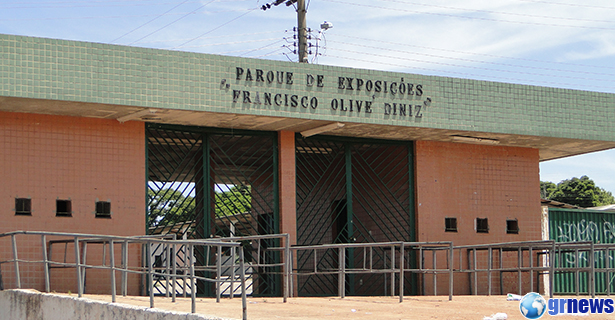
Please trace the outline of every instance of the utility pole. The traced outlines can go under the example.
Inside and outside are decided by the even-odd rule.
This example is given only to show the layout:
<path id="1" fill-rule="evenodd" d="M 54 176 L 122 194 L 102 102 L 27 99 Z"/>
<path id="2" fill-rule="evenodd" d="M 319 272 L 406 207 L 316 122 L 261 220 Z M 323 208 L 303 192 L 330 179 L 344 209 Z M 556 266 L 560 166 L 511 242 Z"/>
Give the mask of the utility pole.
<path id="1" fill-rule="evenodd" d="M 303 63 L 308 63 L 308 46 L 307 42 L 308 38 L 308 30 L 306 24 L 306 5 L 305 0 L 275 0 L 271 3 L 267 3 L 260 8 L 265 11 L 269 9 L 273 6 L 277 6 L 284 3 L 288 6 L 293 6 L 296 2 L 297 8 L 297 15 L 298 51 L 296 52 L 298 55 L 298 62 Z"/>
<path id="2" fill-rule="evenodd" d="M 308 63 L 307 40 L 306 12 L 306 7 L 305 0 L 297 0 L 297 10 L 298 32 L 298 59 L 300 63 Z"/>

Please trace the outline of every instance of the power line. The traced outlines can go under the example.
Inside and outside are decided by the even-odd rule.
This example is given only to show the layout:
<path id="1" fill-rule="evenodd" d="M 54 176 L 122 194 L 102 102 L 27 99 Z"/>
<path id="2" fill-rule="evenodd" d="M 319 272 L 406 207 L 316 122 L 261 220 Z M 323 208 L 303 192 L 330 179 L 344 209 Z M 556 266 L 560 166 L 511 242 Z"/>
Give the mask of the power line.
<path id="1" fill-rule="evenodd" d="M 606 76 L 615 76 L 615 74 L 611 73 L 592 72 L 588 71 L 570 70 L 560 69 L 541 67 L 530 66 L 524 65 L 519 65 L 504 63 L 480 60 L 461 58 L 449 57 L 445 56 L 422 53 L 407 51 L 392 49 L 384 49 L 390 52 L 395 52 L 414 55 L 424 56 L 442 59 L 456 60 L 461 61 L 485 64 L 499 65 L 509 67 L 520 68 L 524 68 L 538 70 L 552 71 L 559 72 L 578 73 L 591 75 Z M 329 41 L 332 42 L 347 45 L 362 47 L 370 49 L 382 50 L 385 48 L 365 45 L 360 44 L 356 44 L 332 40 Z M 590 80 L 594 80 L 596 79 L 579 78 L 577 79 Z M 422 60 L 418 60 L 416 61 L 429 62 Z M 496 71 L 502 71 L 500 70 L 493 70 Z"/>
<path id="2" fill-rule="evenodd" d="M 402 46 L 432 50 L 470 55 L 483 56 L 493 58 L 516 60 L 523 61 L 539 63 L 545 63 L 561 65 L 574 66 L 589 68 L 615 69 L 615 66 L 598 66 L 565 62 L 550 61 L 535 59 L 513 57 L 490 54 L 479 53 L 447 49 L 413 45 L 405 43 L 392 42 L 388 41 L 350 36 L 337 33 L 333 34 L 334 38 L 337 36 L 365 41 L 369 41 L 394 45 L 398 46 Z"/>
<path id="3" fill-rule="evenodd" d="M 128 44 L 131 45 L 165 28 L 175 23 L 202 8 L 217 0 L 211 0 L 205 4 L 181 17 L 150 33 Z"/>
<path id="4" fill-rule="evenodd" d="M 549 4 L 553 5 L 568 6 L 580 7 L 589 8 L 595 8 L 602 9 L 615 10 L 615 7 L 598 6 L 594 5 L 581 4 L 577 4 L 563 3 L 546 1 L 532 0 L 520 0 L 518 1 L 523 1 L 537 3 Z"/>
<path id="5" fill-rule="evenodd" d="M 258 32 L 252 33 L 232 34 L 228 34 L 216 36 L 206 37 L 201 38 L 202 40 L 205 39 L 227 38 L 232 37 L 250 36 L 257 35 L 276 33 L 278 33 L 283 31 L 285 30 L 275 30 L 277 31 L 272 31 Z M 194 38 L 182 38 L 184 39 L 180 39 L 158 40 L 141 42 L 142 44 L 151 43 L 163 43 L 174 42 L 185 41 L 193 39 Z"/>
<path id="6" fill-rule="evenodd" d="M 210 43 L 201 45 L 189 46 L 185 46 L 181 48 L 195 48 L 212 46 L 229 45 L 239 44 L 246 43 L 262 42 L 267 41 L 276 40 L 276 42 L 278 42 L 283 41 L 278 38 L 269 38 L 265 39 L 256 39 L 240 41 L 229 42 L 221 43 Z"/>
<path id="7" fill-rule="evenodd" d="M 247 12 L 232 19 L 200 35 L 188 41 L 187 41 L 176 47 L 171 48 L 176 49 L 181 48 L 187 44 L 200 38 L 224 26 L 232 22 L 237 20 L 242 17 L 260 8 L 254 8 L 252 9 L 251 9 Z M 211 3 L 213 1 L 215 0 L 213 0 L 209 2 Z"/>
<path id="8" fill-rule="evenodd" d="M 419 6 L 444 9 L 455 10 L 470 12 L 482 13 L 495 14 L 508 15 L 525 17 L 546 19 L 565 20 L 572 21 L 589 22 L 612 23 L 612 20 L 595 20 L 563 17 L 547 16 L 518 13 L 504 12 L 485 10 L 470 9 L 464 8 L 444 6 L 439 5 L 427 4 L 397 0 L 379 0 L 381 1 L 397 3 L 413 5 L 414 6 Z"/>
<path id="9" fill-rule="evenodd" d="M 573 83 L 563 83 L 550 81 L 536 80 L 528 81 L 527 77 L 524 79 L 495 76 L 488 76 L 476 74 L 428 68 L 414 66 L 410 67 L 407 65 L 393 63 L 380 61 L 360 59 L 346 56 L 338 56 L 329 54 L 325 54 L 325 56 L 342 59 L 343 60 L 352 60 L 362 62 L 401 67 L 405 69 L 415 69 L 429 71 L 434 71 L 440 74 L 454 74 L 464 78 L 471 77 L 487 80 L 498 79 L 502 81 L 506 81 L 515 82 L 520 84 L 529 83 L 539 83 L 545 85 L 550 85 L 558 87 L 565 86 L 570 88 L 579 87 L 594 88 L 615 89 L 615 87 L 608 86 L 592 85 Z"/>
<path id="10" fill-rule="evenodd" d="M 259 51 L 272 46 L 285 40 L 281 39 L 280 39 L 267 45 L 256 49 L 251 50 L 240 55 L 238 56 L 243 56 L 253 52 L 255 51 Z"/>
<path id="11" fill-rule="evenodd" d="M 80 20 L 87 19 L 85 20 L 100 19 L 119 19 L 138 18 L 147 17 L 158 16 L 158 14 L 146 14 L 142 15 L 132 15 L 110 16 L 84 16 L 56 17 L 58 16 L 42 18 L 40 17 L 24 18 L 4 19 L 0 19 L 0 21 L 32 21 L 55 20 Z M 192 14 L 217 14 L 221 13 L 232 12 L 245 11 L 245 9 L 240 10 L 231 10 L 209 11 L 195 12 Z M 167 16 L 174 16 L 183 15 L 191 12 L 179 12 L 177 13 L 170 13 L 164 14 Z"/>
<path id="12" fill-rule="evenodd" d="M 544 26 L 555 27 L 578 28 L 585 29 L 608 30 L 615 30 L 615 27 L 605 27 L 583 26 L 577 26 L 545 23 L 535 22 L 519 21 L 500 19 L 481 17 L 475 17 L 459 15 L 441 13 L 429 12 L 405 9 L 397 8 L 390 8 L 386 7 L 363 4 L 356 3 L 337 0 L 327 0 L 325 1 L 336 3 L 372 8 L 396 11 L 407 12 L 416 14 L 441 16 L 448 17 L 471 20 L 475 20 L 495 22 L 502 22 L 519 24 Z"/>
<path id="13" fill-rule="evenodd" d="M 347 52 L 355 54 L 360 54 L 378 57 L 416 62 L 432 64 L 446 66 L 451 67 L 472 69 L 479 70 L 491 71 L 508 73 L 512 73 L 535 76 L 552 76 L 550 75 L 530 72 L 509 70 L 501 69 L 493 69 L 474 66 L 469 66 L 449 63 L 430 61 L 405 57 L 399 57 L 358 51 L 336 48 L 329 48 L 329 50 L 334 50 Z M 571 76 L 565 76 L 561 75 L 557 78 L 563 78 L 579 80 L 585 80 L 594 81 L 598 79 L 592 78 L 577 77 Z"/>
<path id="14" fill-rule="evenodd" d="M 189 1 L 190 0 L 186 0 L 178 4 L 170 9 L 145 23 L 134 29 L 130 31 L 111 41 L 110 43 L 113 43 L 127 35 L 133 32 L 150 23 L 156 20 L 165 15 L 173 10 Z"/>
<path id="15" fill-rule="evenodd" d="M 174 4 L 175 2 L 158 3 L 146 0 L 134 0 L 130 1 L 89 1 L 85 5 L 83 1 L 48 2 L 43 5 L 37 2 L 28 2 L 30 3 L 18 2 L 19 6 L 0 6 L 0 8 L 7 9 L 29 9 L 52 8 L 68 8 L 101 7 L 118 7 L 139 6 L 143 5 L 143 2 L 147 3 L 148 6 L 160 6 L 165 5 Z M 191 2 L 199 2 L 201 1 L 189 0 Z M 33 4 L 30 6 L 24 6 L 24 4 Z M 126 4 L 118 4 L 120 3 L 128 3 Z M 129 2 L 136 2 L 133 4 Z M 110 4 L 112 3 L 119 3 L 117 4 Z M 60 4 L 58 5 L 52 5 L 54 4 Z M 8 3 L 3 3 L 5 5 Z"/>

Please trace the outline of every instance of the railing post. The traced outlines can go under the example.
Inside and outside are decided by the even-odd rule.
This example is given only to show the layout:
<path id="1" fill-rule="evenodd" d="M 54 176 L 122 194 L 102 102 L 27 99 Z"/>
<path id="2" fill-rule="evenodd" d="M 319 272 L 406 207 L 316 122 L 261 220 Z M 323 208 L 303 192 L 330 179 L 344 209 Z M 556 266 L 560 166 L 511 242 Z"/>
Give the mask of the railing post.
<path id="1" fill-rule="evenodd" d="M 580 294 L 580 270 L 581 266 L 580 261 L 581 261 L 580 257 L 579 250 L 578 248 L 575 248 L 575 287 L 576 295 L 579 296 Z M 588 287 L 588 294 L 590 293 Z"/>
<path id="2" fill-rule="evenodd" d="M 395 267 L 395 247 L 393 246 L 391 246 L 391 281 L 390 286 L 391 290 L 390 294 L 392 298 L 395 294 L 394 292 L 395 290 L 395 271 L 394 273 Z"/>
<path id="3" fill-rule="evenodd" d="M 405 251 L 404 244 L 402 241 L 400 244 L 400 274 L 399 295 L 399 302 L 401 303 L 403 302 L 404 292 L 404 277 Z"/>
<path id="4" fill-rule="evenodd" d="M 478 295 L 478 282 L 477 277 L 478 279 L 477 262 L 477 251 L 475 247 L 473 250 L 473 262 L 474 286 L 474 295 Z"/>
<path id="5" fill-rule="evenodd" d="M 592 298 L 595 298 L 595 258 L 594 253 L 595 255 L 593 240 L 590 244 L 590 256 L 589 260 L 590 266 L 590 274 L 589 279 L 590 277 L 588 292 L 589 293 L 591 294 Z"/>
<path id="6" fill-rule="evenodd" d="M 493 249 L 490 245 L 488 248 L 488 292 L 488 296 L 491 296 L 492 294 L 492 263 L 493 253 Z"/>
<path id="7" fill-rule="evenodd" d="M 45 287 L 45 292 L 50 292 L 50 283 L 49 264 L 47 251 L 46 242 L 46 236 L 42 234 L 41 238 L 42 246 L 42 250 L 44 267 Z"/>
<path id="8" fill-rule="evenodd" d="M 78 297 L 82 297 L 83 291 L 83 286 L 81 273 L 80 258 L 79 241 L 77 236 L 75 236 L 74 239 L 75 262 L 76 268 Z"/>
<path id="9" fill-rule="evenodd" d="M 421 281 L 422 291 L 421 289 L 422 295 L 426 295 L 425 273 L 424 270 L 423 271 L 425 265 L 424 260 L 424 253 L 423 246 L 421 245 L 419 245 L 419 267 L 421 275 Z"/>
<path id="10" fill-rule="evenodd" d="M 216 285 L 216 302 L 219 303 L 220 301 L 221 291 L 220 287 L 221 275 L 221 267 L 222 251 L 222 247 L 218 244 L 217 249 L 216 270 L 217 270 Z"/>
<path id="11" fill-rule="evenodd" d="M 82 258 L 80 262 L 81 267 L 82 285 L 82 294 L 85 294 L 87 291 L 86 283 L 87 265 L 87 246 L 88 242 L 84 240 L 83 244 L 82 255 L 81 253 Z"/>
<path id="12" fill-rule="evenodd" d="M 234 294 L 234 281 L 236 273 L 235 270 L 235 259 L 236 249 L 234 246 L 230 248 L 231 254 L 230 260 L 231 262 L 231 271 L 230 282 L 229 293 L 229 297 L 232 301 Z"/>
<path id="13" fill-rule="evenodd" d="M 110 258 L 111 278 L 111 286 L 112 302 L 115 303 L 116 301 L 116 287 L 115 268 L 114 247 L 114 243 L 112 239 L 110 239 L 109 242 L 109 247 L 110 245 L 109 252 Z"/>
<path id="14" fill-rule="evenodd" d="M 452 297 L 454 288 L 453 274 L 454 262 L 454 253 L 453 244 L 451 241 L 449 244 L 449 296 L 449 301 L 452 301 Z M 461 270 L 461 266 L 460 264 L 460 268 Z"/>
<path id="15" fill-rule="evenodd" d="M 242 308 L 242 318 L 243 320 L 247 320 L 247 300 L 246 296 L 245 273 L 245 267 L 244 254 L 243 245 L 237 248 L 239 248 L 239 256 L 241 288 Z"/>
<path id="16" fill-rule="evenodd" d="M 519 246 L 517 251 L 518 253 L 517 273 L 518 275 L 518 294 L 521 295 L 522 295 L 522 274 L 521 269 L 523 264 L 522 255 L 522 250 L 520 246 Z"/>
<path id="17" fill-rule="evenodd" d="M 344 255 L 345 251 L 344 247 L 340 246 L 338 249 L 338 294 L 340 298 L 344 298 L 345 296 L 345 259 Z"/>
<path id="18" fill-rule="evenodd" d="M 533 274 L 534 276 L 533 267 L 534 269 L 533 262 L 533 249 L 531 244 L 529 247 L 529 254 L 530 278 L 530 292 L 534 292 L 534 281 Z"/>
<path id="19" fill-rule="evenodd" d="M 503 295 L 504 293 L 503 289 L 504 285 L 503 276 L 503 271 L 501 271 L 503 268 L 503 249 L 501 246 L 499 249 L 498 247 L 499 263 L 499 270 L 500 268 L 499 275 L 500 291 L 500 295 Z"/>
<path id="20" fill-rule="evenodd" d="M 549 276 L 549 298 L 553 298 L 553 283 L 555 280 L 555 240 L 551 245 L 551 251 L 549 254 L 549 269 L 550 267 Z"/>
<path id="21" fill-rule="evenodd" d="M 121 279 L 122 285 L 122 296 L 126 297 L 127 293 L 127 275 L 128 261 L 127 263 L 128 257 L 128 240 L 125 240 L 122 244 L 122 252 L 121 265 L 123 270 L 122 271 Z"/>
<path id="22" fill-rule="evenodd" d="M 437 256 L 436 258 L 437 251 L 432 249 L 432 266 L 434 270 L 433 275 L 433 280 L 434 296 L 438 295 L 437 294 L 437 272 L 435 271 L 437 268 Z"/>
<path id="23" fill-rule="evenodd" d="M 172 264 L 172 275 L 173 273 L 172 282 L 172 302 L 175 303 L 176 301 L 176 284 L 177 278 L 176 273 L 177 275 L 176 264 L 176 255 L 177 257 L 176 245 L 174 241 L 172 248 L 171 262 Z"/>
<path id="24" fill-rule="evenodd" d="M 290 279 L 291 265 L 292 264 L 290 258 L 290 238 L 289 234 L 286 234 L 285 239 L 285 246 L 284 251 L 285 249 L 284 255 L 286 263 L 285 262 L 284 277 L 284 284 L 285 288 L 284 291 L 283 302 L 286 303 L 289 295 L 290 287 L 289 283 Z"/>
<path id="25" fill-rule="evenodd" d="M 13 255 L 15 271 L 16 283 L 18 289 L 22 289 L 21 288 L 20 269 L 19 268 L 18 254 L 17 250 L 16 239 L 15 234 L 11 235 L 11 239 Z"/>
<path id="26" fill-rule="evenodd" d="M 294 278 L 293 274 L 294 266 L 294 260 L 292 250 L 289 250 L 290 262 L 290 268 L 289 272 L 290 276 L 289 282 L 291 290 L 290 288 L 289 292 L 290 296 L 293 297 L 294 295 Z"/>
<path id="27" fill-rule="evenodd" d="M 606 261 L 606 265 L 605 267 L 607 268 L 606 273 L 606 286 L 607 284 L 606 290 L 607 296 L 611 296 L 611 287 L 612 283 L 610 273 L 611 275 L 611 258 L 610 260 L 611 252 L 610 247 L 607 246 L 605 250 L 605 254 L 604 261 Z"/>
<path id="28" fill-rule="evenodd" d="M 195 275 L 195 271 L 194 266 L 195 268 L 194 249 L 194 245 L 191 244 L 189 248 L 190 248 L 190 273 L 191 295 L 191 311 L 192 313 L 196 313 L 196 290 Z"/>
<path id="29" fill-rule="evenodd" d="M 150 241 L 146 241 L 146 257 L 148 273 L 148 286 L 150 302 L 150 308 L 154 308 L 154 299 L 153 280 L 153 276 L 152 272 L 153 270 L 151 252 L 151 245 Z"/>
<path id="30" fill-rule="evenodd" d="M 170 247 L 166 242 L 162 245 L 164 245 L 166 258 L 165 259 L 165 286 L 166 284 L 165 291 L 165 297 L 169 298 L 170 294 L 169 292 L 170 290 L 170 280 L 169 282 L 170 274 Z"/>

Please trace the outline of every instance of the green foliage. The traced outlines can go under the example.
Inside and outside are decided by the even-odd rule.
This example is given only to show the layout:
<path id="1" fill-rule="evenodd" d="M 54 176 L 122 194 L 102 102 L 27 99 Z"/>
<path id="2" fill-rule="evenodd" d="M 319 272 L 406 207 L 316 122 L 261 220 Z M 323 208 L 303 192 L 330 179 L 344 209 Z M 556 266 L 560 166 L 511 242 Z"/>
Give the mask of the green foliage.
<path id="1" fill-rule="evenodd" d="M 180 191 L 170 188 L 166 188 L 156 191 L 148 190 L 149 205 L 148 206 L 148 226 L 153 227 L 171 225 L 181 222 L 191 221 L 195 219 L 195 212 L 196 202 L 194 197 L 190 196 L 184 196 Z M 227 191 L 215 193 L 216 209 L 216 216 L 228 216 L 240 213 L 250 212 L 251 208 L 251 203 L 252 199 L 250 186 L 233 186 Z"/>
<path id="2" fill-rule="evenodd" d="M 194 215 L 195 205 L 194 198 L 190 196 L 186 197 L 180 191 L 168 188 L 159 190 L 156 192 L 150 189 L 148 190 L 149 206 L 149 210 L 148 223 L 150 227 L 173 224 L 177 222 L 191 220 Z"/>
<path id="3" fill-rule="evenodd" d="M 541 182 L 541 196 L 544 189 L 547 199 L 575 205 L 582 207 L 591 207 L 607 205 L 615 203 L 615 199 L 611 192 L 605 190 L 595 185 L 595 182 L 585 175 L 580 178 L 573 177 L 575 178 L 561 181 L 553 190 L 553 182 Z"/>
<path id="4" fill-rule="evenodd" d="M 540 188 L 541 198 L 544 199 L 551 199 L 551 194 L 555 191 L 557 187 L 555 183 L 548 181 L 540 181 Z"/>
<path id="5" fill-rule="evenodd" d="M 251 193 L 251 186 L 233 186 L 228 191 L 222 192 L 216 192 L 215 198 L 216 202 L 216 216 L 228 216 L 251 211 L 251 204 L 252 200 Z"/>

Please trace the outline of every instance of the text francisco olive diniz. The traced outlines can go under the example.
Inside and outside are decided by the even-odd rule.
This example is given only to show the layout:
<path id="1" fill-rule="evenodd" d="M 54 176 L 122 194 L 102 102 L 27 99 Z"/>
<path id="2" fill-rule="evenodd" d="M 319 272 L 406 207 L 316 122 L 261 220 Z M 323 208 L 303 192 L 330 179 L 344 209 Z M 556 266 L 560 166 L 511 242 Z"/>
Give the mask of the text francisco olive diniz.
<path id="1" fill-rule="evenodd" d="M 234 103 L 295 108 L 316 109 L 325 105 L 333 110 L 341 112 L 370 114 L 374 112 L 380 112 L 389 116 L 421 118 L 426 107 L 430 106 L 432 99 L 424 96 L 424 89 L 422 84 L 409 82 L 401 78 L 397 80 L 368 79 L 349 77 L 336 77 L 335 82 L 327 81 L 324 75 L 314 74 L 305 74 L 298 78 L 293 72 L 283 71 L 273 71 L 240 67 L 235 67 L 235 80 L 240 84 L 261 83 L 265 85 L 283 85 L 287 90 L 291 86 L 304 85 L 308 88 L 322 88 L 333 83 L 337 88 L 339 93 L 364 93 L 364 95 L 353 95 L 354 99 L 342 98 L 333 98 L 325 103 L 315 96 L 269 91 L 274 87 L 259 87 L 249 90 L 232 90 L 232 99 Z M 376 102 L 377 95 L 389 101 Z M 277 89 L 285 89 L 281 86 L 276 86 Z M 226 89 L 230 88 L 230 84 L 226 84 Z M 262 88 L 264 91 L 256 91 Z M 227 82 L 223 80 L 223 85 Z"/>

